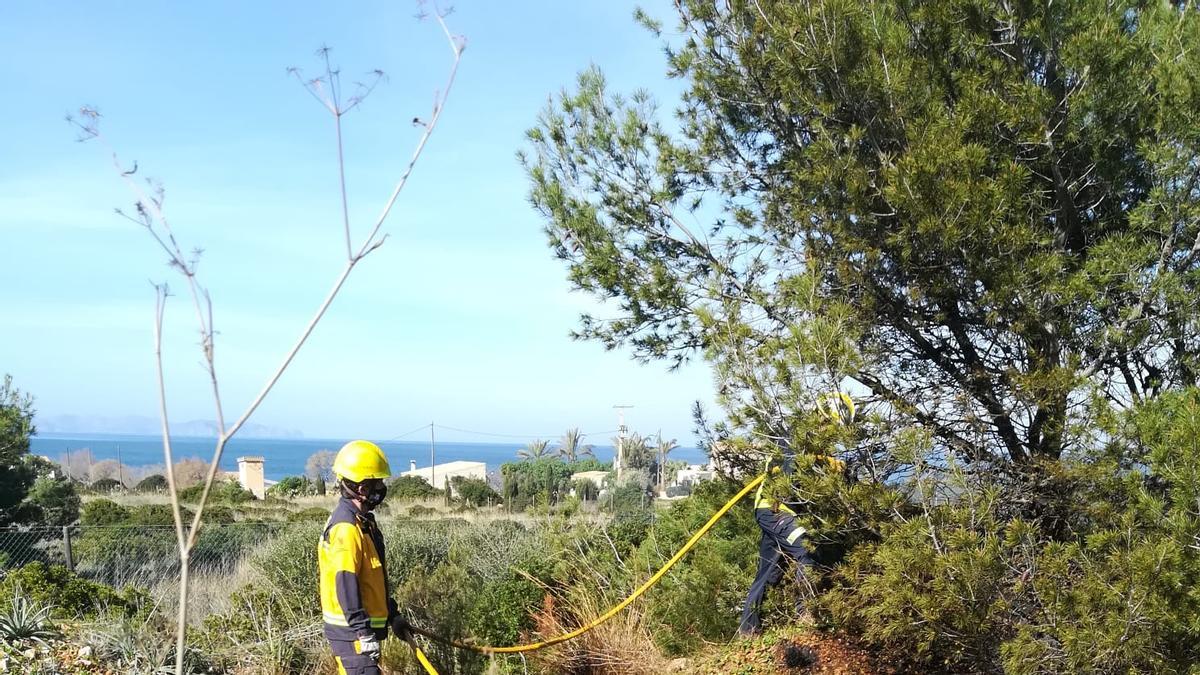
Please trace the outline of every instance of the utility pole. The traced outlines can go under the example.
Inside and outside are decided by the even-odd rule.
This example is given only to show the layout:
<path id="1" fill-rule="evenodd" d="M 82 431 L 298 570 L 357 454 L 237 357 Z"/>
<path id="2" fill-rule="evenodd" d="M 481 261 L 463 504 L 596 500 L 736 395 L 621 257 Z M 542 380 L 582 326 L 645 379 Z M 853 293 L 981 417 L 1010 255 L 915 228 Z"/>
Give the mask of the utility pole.
<path id="1" fill-rule="evenodd" d="M 123 476 L 123 466 L 121 456 L 121 448 L 119 443 L 116 447 L 118 466 L 119 477 L 119 481 L 122 491 L 125 487 Z"/>
<path id="2" fill-rule="evenodd" d="M 430 427 L 430 442 L 431 466 L 430 485 L 436 489 L 435 464 L 436 466 L 435 455 L 435 425 L 431 420 Z"/>
<path id="3" fill-rule="evenodd" d="M 664 456 L 662 452 L 663 447 L 661 429 L 660 427 L 657 436 L 657 451 L 658 455 L 657 470 L 657 488 L 660 493 L 665 492 L 665 479 Z"/>
<path id="4" fill-rule="evenodd" d="M 624 459 L 624 452 L 623 447 L 627 429 L 624 418 L 624 410 L 633 408 L 633 405 L 615 405 L 612 407 L 618 411 L 618 444 L 616 458 L 616 473 L 617 483 L 620 484 Z"/>

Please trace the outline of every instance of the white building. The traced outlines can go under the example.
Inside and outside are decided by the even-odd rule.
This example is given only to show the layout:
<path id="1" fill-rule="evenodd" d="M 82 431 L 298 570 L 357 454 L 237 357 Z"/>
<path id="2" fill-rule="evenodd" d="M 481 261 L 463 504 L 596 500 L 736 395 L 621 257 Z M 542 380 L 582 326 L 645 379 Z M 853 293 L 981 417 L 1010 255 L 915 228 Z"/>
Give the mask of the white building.
<path id="1" fill-rule="evenodd" d="M 260 456 L 245 456 L 237 458 L 238 472 L 238 481 L 244 489 L 249 491 L 259 500 L 265 499 L 266 493 L 266 484 L 264 468 L 264 458 Z"/>
<path id="2" fill-rule="evenodd" d="M 714 471 L 706 465 L 688 465 L 688 467 L 678 470 L 673 484 L 682 486 L 687 485 L 694 486 L 701 482 L 712 480 L 714 477 Z"/>
<path id="3" fill-rule="evenodd" d="M 410 470 L 400 474 L 400 476 L 415 476 L 423 479 L 433 487 L 439 489 L 443 489 L 447 481 L 456 476 L 483 480 L 487 481 L 487 470 L 485 462 L 458 461 L 436 464 L 431 467 L 417 468 L 415 460 L 410 460 Z"/>
<path id="4" fill-rule="evenodd" d="M 265 478 L 264 458 L 259 456 L 237 457 L 238 472 L 222 472 L 226 479 L 235 480 L 245 489 L 254 494 L 255 498 L 261 500 L 266 497 L 266 490 L 278 482 Z"/>
<path id="5" fill-rule="evenodd" d="M 571 474 L 571 481 L 582 480 L 587 480 L 595 484 L 597 488 L 603 488 L 606 480 L 610 472 L 606 471 L 585 471 Z"/>

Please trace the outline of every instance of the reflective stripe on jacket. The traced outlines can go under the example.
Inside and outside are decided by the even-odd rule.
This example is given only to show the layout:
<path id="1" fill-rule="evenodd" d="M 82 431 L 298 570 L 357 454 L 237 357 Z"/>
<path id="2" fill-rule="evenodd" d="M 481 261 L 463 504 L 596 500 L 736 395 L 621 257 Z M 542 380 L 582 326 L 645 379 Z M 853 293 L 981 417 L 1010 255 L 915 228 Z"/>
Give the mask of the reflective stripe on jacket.
<path id="1" fill-rule="evenodd" d="M 352 641 L 363 635 L 373 634 L 380 640 L 386 638 L 389 614 L 385 556 L 382 536 L 371 514 L 359 512 L 351 502 L 342 498 L 327 522 L 318 547 L 319 585 L 325 635 L 329 640 Z"/>
<path id="2" fill-rule="evenodd" d="M 766 509 L 779 512 L 783 512 L 795 516 L 796 512 L 782 502 L 772 499 L 764 495 L 763 489 L 766 482 L 759 485 L 755 494 L 754 509 Z"/>

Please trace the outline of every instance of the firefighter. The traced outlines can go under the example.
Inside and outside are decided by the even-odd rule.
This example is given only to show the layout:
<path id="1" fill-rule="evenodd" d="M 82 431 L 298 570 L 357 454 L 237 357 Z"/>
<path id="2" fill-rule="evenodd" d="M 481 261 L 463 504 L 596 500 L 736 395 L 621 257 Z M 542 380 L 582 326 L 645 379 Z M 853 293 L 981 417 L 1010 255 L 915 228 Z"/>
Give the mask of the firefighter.
<path id="1" fill-rule="evenodd" d="M 761 633 L 761 607 L 768 588 L 777 585 L 783 578 L 785 565 L 789 559 L 795 567 L 796 578 L 802 585 L 806 583 L 805 568 L 811 566 L 812 560 L 802 540 L 807 531 L 797 521 L 797 513 L 793 508 L 763 489 L 769 484 L 765 480 L 756 490 L 754 506 L 755 519 L 761 530 L 756 575 L 747 595 L 738 629 L 739 634 L 748 637 Z M 817 410 L 826 421 L 846 425 L 852 421 L 855 409 L 852 399 L 840 391 L 819 400 Z M 794 457 L 786 452 L 782 460 L 769 460 L 766 467 L 767 479 L 782 473 L 791 476 L 794 471 Z M 844 467 L 841 461 L 823 454 L 817 460 L 826 467 L 837 471 Z M 799 607 L 798 611 L 803 618 L 812 621 L 804 607 Z"/>
<path id="2" fill-rule="evenodd" d="M 388 585 L 384 543 L 380 530 L 371 511 L 382 503 L 388 492 L 384 480 L 390 476 L 390 468 L 382 449 L 369 441 L 355 440 L 344 445 L 337 454 L 332 470 L 336 476 L 341 496 L 325 526 L 318 548 L 320 594 L 324 623 L 324 634 L 337 661 L 339 675 L 378 675 L 382 640 L 387 637 L 389 626 L 405 625 L 399 615 Z"/>

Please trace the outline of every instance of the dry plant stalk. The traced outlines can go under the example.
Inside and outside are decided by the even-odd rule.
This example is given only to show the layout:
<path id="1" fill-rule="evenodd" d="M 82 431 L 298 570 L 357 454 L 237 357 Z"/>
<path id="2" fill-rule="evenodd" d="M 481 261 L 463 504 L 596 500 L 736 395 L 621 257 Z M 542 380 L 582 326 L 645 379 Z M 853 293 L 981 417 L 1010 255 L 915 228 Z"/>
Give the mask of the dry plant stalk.
<path id="1" fill-rule="evenodd" d="M 215 361 L 213 306 L 207 289 L 198 281 L 197 270 L 201 248 L 185 254 L 164 211 L 165 189 L 156 181 L 145 180 L 148 191 L 133 177 L 138 168 L 136 161 L 128 171 L 112 151 L 114 168 L 135 195 L 134 213 L 117 210 L 118 214 L 146 229 L 167 255 L 170 265 L 185 279 L 198 324 L 204 367 L 211 385 L 215 407 L 217 438 L 198 505 L 189 526 L 183 523 L 176 482 L 162 360 L 162 330 L 167 298 L 171 295 L 166 284 L 155 284 L 156 301 L 154 341 L 164 459 L 180 560 L 180 579 L 175 652 L 175 674 L 183 675 L 187 618 L 189 559 L 201 526 L 203 514 L 227 442 L 241 429 L 276 384 L 327 311 L 354 268 L 388 239 L 382 228 L 438 124 L 466 45 L 465 37 L 452 34 L 445 21 L 451 10 L 444 11 L 435 5 L 430 15 L 423 12 L 417 18 L 434 17 L 444 34 L 454 56 L 444 88 L 436 92 L 428 120 L 413 118 L 413 124 L 424 128 L 410 158 L 369 232 L 358 247 L 354 246 L 347 199 L 341 117 L 358 107 L 384 77 L 383 71 L 374 70 L 368 83 L 355 83 L 355 92 L 344 100 L 340 72 L 330 61 L 330 48 L 322 47 L 317 53 L 323 62 L 324 74 L 306 80 L 297 68 L 288 71 L 334 117 L 346 263 L 321 304 L 257 395 L 233 423 L 226 425 Z M 92 107 L 82 107 L 78 116 L 66 118 L 80 131 L 79 141 L 104 140 L 99 129 L 100 113 Z"/>
<path id="2" fill-rule="evenodd" d="M 668 661 L 653 642 L 643 606 L 631 606 L 614 618 L 575 639 L 535 653 L 530 659 L 548 672 L 599 673 L 625 673 L 631 675 L 650 675 L 667 671 Z M 597 616 L 605 610 L 603 598 L 586 588 L 574 587 L 557 596 L 548 593 L 544 596 L 542 610 L 535 615 L 536 631 L 541 635 L 559 635 L 575 628 L 573 623 Z"/>

